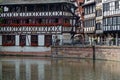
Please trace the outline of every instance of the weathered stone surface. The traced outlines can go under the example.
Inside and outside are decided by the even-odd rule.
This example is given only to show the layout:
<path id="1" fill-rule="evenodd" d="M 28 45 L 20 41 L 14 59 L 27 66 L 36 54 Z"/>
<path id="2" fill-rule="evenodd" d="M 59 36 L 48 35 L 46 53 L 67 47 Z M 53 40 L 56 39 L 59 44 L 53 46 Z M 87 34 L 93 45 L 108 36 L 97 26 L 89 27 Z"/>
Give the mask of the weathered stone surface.
<path id="1" fill-rule="evenodd" d="M 86 58 L 93 58 L 93 47 L 57 47 L 58 51 L 59 53 L 60 51 L 59 55 L 62 51 L 62 55 L 65 57 L 71 57 Z M 96 46 L 95 49 L 95 55 L 96 59 L 113 60 L 120 61 L 120 47 L 116 47 L 104 46 Z M 52 49 L 54 49 L 53 47 Z M 53 51 L 54 53 L 54 50 Z"/>

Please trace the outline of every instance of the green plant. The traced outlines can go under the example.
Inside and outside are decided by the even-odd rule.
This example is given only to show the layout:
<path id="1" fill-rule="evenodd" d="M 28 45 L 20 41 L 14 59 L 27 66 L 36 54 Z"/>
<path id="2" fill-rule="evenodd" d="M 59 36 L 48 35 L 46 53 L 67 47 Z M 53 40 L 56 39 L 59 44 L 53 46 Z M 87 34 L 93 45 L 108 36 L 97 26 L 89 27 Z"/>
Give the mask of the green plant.
<path id="1" fill-rule="evenodd" d="M 0 23 L 4 22 L 3 21 L 2 17 L 1 19 L 0 17 Z M 4 12 L 3 11 L 1 7 L 0 9 L 0 13 Z"/>
<path id="2" fill-rule="evenodd" d="M 0 13 L 4 12 L 3 11 L 1 7 L 0 9 Z"/>
<path id="3" fill-rule="evenodd" d="M 114 38 L 112 39 L 111 40 L 111 41 L 115 41 L 115 38 Z"/>

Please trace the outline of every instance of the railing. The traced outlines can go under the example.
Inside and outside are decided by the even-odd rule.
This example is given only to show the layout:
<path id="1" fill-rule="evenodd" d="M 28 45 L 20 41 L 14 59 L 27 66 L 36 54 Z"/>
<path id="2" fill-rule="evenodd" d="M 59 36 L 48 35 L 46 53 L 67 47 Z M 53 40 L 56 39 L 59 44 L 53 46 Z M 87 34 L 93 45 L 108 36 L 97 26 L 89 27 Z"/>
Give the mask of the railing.
<path id="1" fill-rule="evenodd" d="M 52 11 L 54 12 L 23 12 L 17 13 L 19 12 L 14 12 L 2 13 L 1 12 L 0 17 L 22 17 L 35 16 L 72 16 L 72 14 L 68 12 L 56 11 Z"/>
<path id="2" fill-rule="evenodd" d="M 8 26 L 12 27 L 25 26 L 30 26 L 34 27 L 35 26 L 40 26 L 38 27 L 43 26 L 49 26 L 47 27 L 52 26 L 61 26 L 68 27 L 72 25 L 69 23 L 63 23 L 65 24 L 57 23 L 39 23 L 41 24 L 35 23 L 37 24 L 0 24 L 0 26 Z"/>

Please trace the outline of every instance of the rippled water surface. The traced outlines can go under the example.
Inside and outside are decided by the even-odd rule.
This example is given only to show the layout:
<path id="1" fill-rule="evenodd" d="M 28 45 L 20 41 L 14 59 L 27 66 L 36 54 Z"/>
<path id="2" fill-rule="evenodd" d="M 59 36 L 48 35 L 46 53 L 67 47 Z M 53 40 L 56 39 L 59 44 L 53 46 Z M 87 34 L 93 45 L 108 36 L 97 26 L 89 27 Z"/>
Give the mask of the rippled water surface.
<path id="1" fill-rule="evenodd" d="M 74 59 L 65 59 L 45 58 L 33 57 L 35 58 L 28 57 L 30 58 L 12 57 L 0 57 L 0 80 L 120 80 L 120 62 L 105 61 L 101 61 L 99 60 L 95 61 L 95 64 L 92 60 Z"/>

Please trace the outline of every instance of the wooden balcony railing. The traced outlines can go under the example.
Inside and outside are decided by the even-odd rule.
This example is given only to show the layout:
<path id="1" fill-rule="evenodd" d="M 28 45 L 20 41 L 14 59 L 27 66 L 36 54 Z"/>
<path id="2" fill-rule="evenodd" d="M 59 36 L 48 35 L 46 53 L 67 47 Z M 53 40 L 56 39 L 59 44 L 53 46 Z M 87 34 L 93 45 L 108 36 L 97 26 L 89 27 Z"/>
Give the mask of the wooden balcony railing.
<path id="1" fill-rule="evenodd" d="M 37 24 L 39 23 L 35 24 L 0 24 L 0 26 L 4 27 L 5 26 L 17 27 L 22 26 L 40 26 L 38 27 L 42 26 L 40 27 L 45 26 L 49 26 L 47 27 L 52 26 L 61 26 L 68 27 L 72 25 L 69 23 L 63 23 L 65 24 L 57 23 L 51 23 L 45 24 L 46 23 Z"/>

